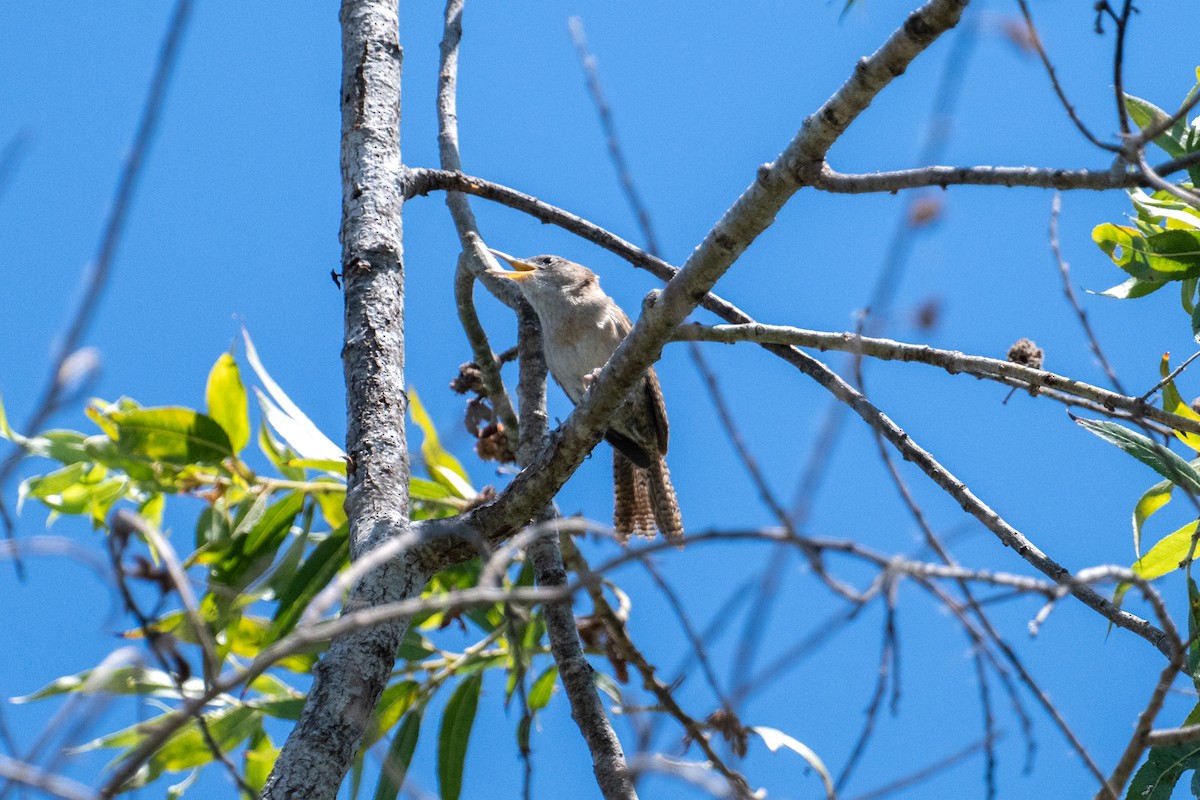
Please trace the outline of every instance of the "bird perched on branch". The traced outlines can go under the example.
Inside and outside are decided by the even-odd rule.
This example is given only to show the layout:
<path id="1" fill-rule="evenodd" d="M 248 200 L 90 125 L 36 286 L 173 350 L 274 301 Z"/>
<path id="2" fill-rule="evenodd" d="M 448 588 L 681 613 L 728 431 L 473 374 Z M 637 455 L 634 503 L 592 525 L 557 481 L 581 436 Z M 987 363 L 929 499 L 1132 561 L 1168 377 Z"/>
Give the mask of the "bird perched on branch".
<path id="1" fill-rule="evenodd" d="M 632 328 L 628 315 L 600 289 L 598 276 L 581 265 L 551 254 L 519 259 L 496 250 L 490 252 L 510 265 L 514 270 L 490 269 L 489 274 L 514 281 L 539 318 L 549 372 L 574 403 L 578 403 L 588 386 Z M 653 368 L 646 369 L 612 418 L 605 437 L 613 449 L 614 503 L 614 528 L 623 543 L 631 533 L 653 537 L 656 526 L 671 542 L 682 543 L 683 529 L 678 503 L 665 460 L 668 447 L 668 421 L 659 382 Z"/>

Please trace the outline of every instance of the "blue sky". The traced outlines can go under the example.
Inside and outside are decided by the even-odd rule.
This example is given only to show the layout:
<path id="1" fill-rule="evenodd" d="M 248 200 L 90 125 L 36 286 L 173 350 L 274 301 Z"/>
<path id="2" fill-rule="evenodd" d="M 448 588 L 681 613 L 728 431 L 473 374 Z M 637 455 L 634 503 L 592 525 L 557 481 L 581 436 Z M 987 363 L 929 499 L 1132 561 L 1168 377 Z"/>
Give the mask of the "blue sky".
<path id="1" fill-rule="evenodd" d="M 342 439 L 341 299 L 328 274 L 339 262 L 338 107 L 339 35 L 334 4 L 197 4 L 104 302 L 85 340 L 104 354 L 97 397 L 129 395 L 146 404 L 201 404 L 206 370 L 246 325 L 275 378 L 334 440 Z M 746 3 L 468 3 L 460 78 L 460 122 L 465 169 L 572 210 L 636 242 L 641 236 L 620 194 L 567 30 L 569 16 L 582 17 L 630 163 L 668 259 L 677 264 L 802 122 L 903 19 L 910 6 L 893 0 L 862 0 L 841 20 L 839 4 L 761 1 Z M 8 4 L 0 12 L 0 144 L 26 130 L 28 146 L 0 197 L 0 393 L 15 423 L 28 414 L 96 243 L 168 17 L 168 3 L 130 1 L 118 4 Z M 1153 474 L 1071 424 L 1060 406 L 1021 395 L 1001 407 L 1002 388 L 917 365 L 878 364 L 867 375 L 870 397 L 1009 521 L 1069 567 L 1132 561 L 1128 513 Z M 1101 385 L 1104 381 L 1066 304 L 1046 241 L 1051 193 L 1033 189 L 957 188 L 930 194 L 944 203 L 942 219 L 916 235 L 888 335 L 1000 358 L 1020 335 L 1046 348 L 1047 368 Z M 761 321 L 832 330 L 850 329 L 882 267 L 889 235 L 907 208 L 907 196 L 832 196 L 804 189 L 716 288 Z M 965 19 L 976 31 L 942 163 L 1106 167 L 1111 159 L 1085 143 L 1058 106 L 1040 65 L 1001 34 L 1015 3 L 973 3 Z M 1161 665 L 1158 653 L 1073 603 L 1062 603 L 1035 641 L 1024 630 L 1037 606 L 1028 602 L 997 606 L 996 621 L 1103 766 L 1112 765 Z M 908 585 L 901 592 L 903 698 L 900 717 L 884 719 L 850 796 L 954 751 L 981 733 L 968 643 L 944 613 Z M 0 660 L 0 696 L 16 695 L 99 662 L 125 623 L 109 614 L 107 591 L 76 564 L 40 559 L 24 584 L 0 569 L 8 657 Z M 408 376 L 478 485 L 504 480 L 470 457 L 458 399 L 445 386 L 469 352 L 455 319 L 451 283 L 458 245 L 440 195 L 406 204 Z M 839 768 L 871 691 L 881 620 L 874 606 L 857 623 L 747 704 L 743 720 L 785 729 Z M 719 427 L 686 350 L 675 344 L 659 366 L 672 424 L 671 466 L 688 528 L 748 528 L 772 523 Z M 790 502 L 828 401 L 820 389 L 757 349 L 711 345 L 707 348 L 751 449 L 780 497 Z M 814 534 L 857 538 L 887 552 L 912 552 L 919 536 L 879 463 L 870 434 L 852 421 L 830 466 L 808 530 Z M 936 44 L 855 123 L 829 156 L 839 171 L 913 167 L 952 41 Z M 1152 387 L 1163 350 L 1185 355 L 1195 349 L 1176 300 L 1165 291 L 1137 304 L 1084 297 L 1093 322 L 1131 392 Z M 1096 36 L 1089 4 L 1038 4 L 1034 11 L 1069 96 L 1099 135 L 1116 129 L 1111 83 L 1111 34 Z M 1200 26 L 1196 4 L 1176 0 L 1144 6 L 1128 36 L 1127 89 L 1169 108 L 1193 85 L 1195 62 L 1178 33 Z M 442 10 L 437 2 L 402 5 L 405 162 L 436 165 L 435 85 Z M 473 202 L 488 244 L 518 255 L 553 251 L 587 263 L 629 311 L 656 281 L 596 248 L 509 210 Z M 1024 777 L 1017 721 L 999 698 L 1001 796 L 1090 792 L 1087 773 L 1027 697 L 1038 735 L 1038 769 Z M 703 625 L 737 585 L 762 573 L 768 549 L 712 547 L 665 555 L 659 564 Z M 1064 196 L 1061 241 L 1077 287 L 1098 291 L 1120 281 L 1118 272 L 1089 240 L 1092 225 L 1121 218 L 1129 202 L 1117 191 Z M 496 685 L 487 685 L 463 796 L 515 795 L 521 774 Z M 558 696 L 535 739 L 537 796 L 551 796 L 568 782 L 580 797 L 595 796 L 585 752 Z M 955 552 L 964 563 L 1026 574 L 1029 570 L 912 469 L 905 473 L 938 531 L 959 531 Z M 794 643 L 840 607 L 796 561 L 790 565 L 762 660 Z M 645 574 L 631 567 L 618 575 L 635 601 L 634 632 L 666 669 L 687 644 Z M 744 766 L 775 797 L 811 796 L 818 786 L 797 759 L 756 747 Z M 559 506 L 605 520 L 610 512 L 607 453 L 598 452 L 566 486 Z M 914 793 L 982 795 L 978 757 Z M 53 708 L 46 705 L 4 709 L 17 740 L 28 746 Z M 500 305 L 480 296 L 481 311 L 498 350 L 514 341 L 512 320 Z M 933 297 L 944 309 L 935 331 L 915 331 L 911 312 Z M 698 716 L 713 707 L 697 675 L 680 694 Z M 97 547 L 97 534 L 65 519 L 53 531 Z M 43 518 L 32 508 L 19 521 L 19 536 L 41 533 Z M 737 636 L 728 633 L 713 644 L 716 659 L 727 665 Z M 1174 697 L 1160 722 L 1180 721 L 1191 700 Z M 87 756 L 67 772 L 85 780 L 103 760 Z M 55 424 L 85 428 L 80 409 L 67 409 Z M 429 757 L 413 773 L 423 787 L 434 787 Z M 552 390 L 552 413 L 565 418 L 568 401 Z M 196 793 L 228 791 L 215 774 Z M 666 725 L 660 747 L 674 751 L 677 733 Z M 1173 608 L 1182 608 L 1180 586 L 1167 585 Z"/>

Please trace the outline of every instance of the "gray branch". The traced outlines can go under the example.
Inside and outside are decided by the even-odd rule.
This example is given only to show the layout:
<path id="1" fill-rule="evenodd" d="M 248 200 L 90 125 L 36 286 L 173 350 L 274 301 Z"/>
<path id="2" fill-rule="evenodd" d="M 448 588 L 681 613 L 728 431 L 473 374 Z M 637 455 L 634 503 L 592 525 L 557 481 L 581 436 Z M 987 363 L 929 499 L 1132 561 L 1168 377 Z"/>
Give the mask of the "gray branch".
<path id="1" fill-rule="evenodd" d="M 743 324 L 714 326 L 684 325 L 679 328 L 674 337 L 678 341 L 747 342 L 797 346 L 854 353 L 878 359 L 922 363 L 941 368 L 952 374 L 963 373 L 1031 390 L 1052 389 L 1054 399 L 1069 402 L 1072 397 L 1087 400 L 1108 411 L 1122 410 L 1132 418 L 1151 420 L 1172 429 L 1200 434 L 1200 422 L 1167 412 L 1148 403 L 1143 399 L 1119 394 L 1061 375 L 1007 361 L 879 338 L 864 337 L 852 332 L 824 332 L 777 325 Z"/>
<path id="2" fill-rule="evenodd" d="M 407 532 L 409 464 L 405 428 L 406 398 L 403 371 L 403 273 L 401 223 L 402 196 L 396 191 L 401 167 L 399 136 L 401 52 L 398 37 L 398 16 L 395 3 L 384 0 L 345 0 L 341 10 L 343 57 L 342 88 L 342 142 L 343 218 L 341 231 L 345 305 L 344 371 L 347 390 L 347 451 L 349 455 L 346 508 L 349 519 L 352 557 L 356 560 L 378 546 Z M 337 637 L 313 672 L 314 682 L 300 718 L 285 744 L 261 796 L 265 798 L 335 798 L 390 673 L 409 618 L 402 617 Z M 364 576 L 354 589 L 346 611 L 376 606 L 418 595 L 432 573 L 413 550 Z"/>

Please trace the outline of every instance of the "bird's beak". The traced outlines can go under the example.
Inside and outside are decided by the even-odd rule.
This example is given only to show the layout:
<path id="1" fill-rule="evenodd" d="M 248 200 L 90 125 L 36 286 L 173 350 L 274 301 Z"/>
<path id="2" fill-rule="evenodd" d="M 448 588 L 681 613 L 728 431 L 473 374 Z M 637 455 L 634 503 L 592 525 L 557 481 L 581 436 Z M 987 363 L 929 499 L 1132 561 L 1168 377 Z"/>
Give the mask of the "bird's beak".
<path id="1" fill-rule="evenodd" d="M 514 271 L 510 271 L 502 269 L 491 269 L 487 271 L 489 275 L 499 278 L 504 278 L 519 282 L 532 276 L 537 270 L 536 266 L 500 251 L 489 248 L 489 252 L 499 259 L 511 265 Z"/>

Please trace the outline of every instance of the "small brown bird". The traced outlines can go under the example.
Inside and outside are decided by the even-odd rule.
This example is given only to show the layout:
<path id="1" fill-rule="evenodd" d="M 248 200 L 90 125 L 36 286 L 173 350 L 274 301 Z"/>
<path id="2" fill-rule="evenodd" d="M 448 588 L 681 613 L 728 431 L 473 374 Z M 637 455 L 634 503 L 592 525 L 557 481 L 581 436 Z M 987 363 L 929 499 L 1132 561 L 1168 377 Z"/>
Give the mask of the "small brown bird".
<path id="1" fill-rule="evenodd" d="M 555 255 L 542 255 L 522 260 L 496 250 L 490 251 L 516 270 L 490 269 L 489 274 L 514 281 L 541 321 L 548 370 L 573 403 L 578 403 L 584 392 L 632 327 L 629 317 L 600 289 L 598 277 L 586 267 Z M 656 526 L 671 542 L 682 543 L 683 529 L 678 503 L 665 460 L 668 447 L 668 421 L 659 382 L 653 369 L 648 367 L 611 420 L 605 439 L 613 446 L 614 528 L 623 543 L 631 533 L 653 537 Z"/>

